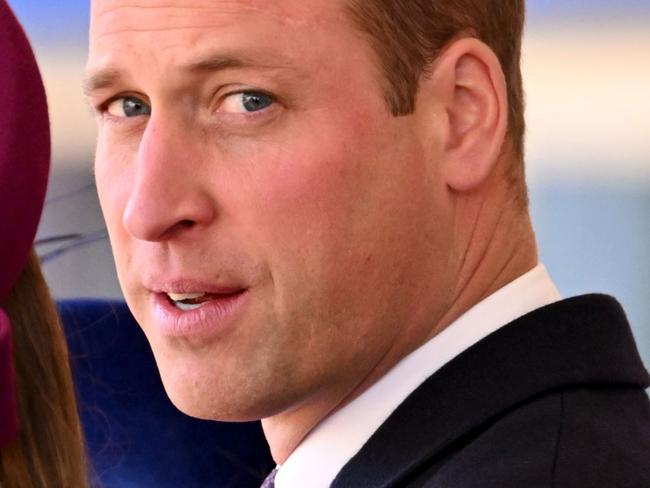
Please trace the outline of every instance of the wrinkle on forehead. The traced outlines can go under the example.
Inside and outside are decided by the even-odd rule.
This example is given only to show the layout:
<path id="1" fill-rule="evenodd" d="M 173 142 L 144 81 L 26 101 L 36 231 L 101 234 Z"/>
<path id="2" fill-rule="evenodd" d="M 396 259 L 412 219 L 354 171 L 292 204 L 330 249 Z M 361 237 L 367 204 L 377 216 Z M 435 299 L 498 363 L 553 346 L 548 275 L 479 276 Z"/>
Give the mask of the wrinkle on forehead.
<path id="1" fill-rule="evenodd" d="M 329 12 L 323 8 L 330 0 L 323 2 L 307 2 L 300 0 L 194 0 L 190 3 L 185 0 L 93 0 L 91 20 L 91 38 L 98 38 L 126 32 L 148 32 L 216 28 L 231 25 L 241 17 L 255 15 L 271 19 L 278 23 L 293 27 L 316 23 L 331 21 L 331 13 L 334 9 L 330 7 Z"/>
<path id="2" fill-rule="evenodd" d="M 340 37 L 341 25 L 352 25 L 341 5 L 344 0 L 92 0 L 90 40 L 87 71 L 94 72 L 119 67 L 139 59 L 143 65 L 185 65 L 190 57 L 202 56 L 207 52 L 236 52 L 241 55 L 259 52 L 268 48 L 277 62 L 287 65 L 287 60 L 305 59 L 325 55 L 331 36 Z"/>

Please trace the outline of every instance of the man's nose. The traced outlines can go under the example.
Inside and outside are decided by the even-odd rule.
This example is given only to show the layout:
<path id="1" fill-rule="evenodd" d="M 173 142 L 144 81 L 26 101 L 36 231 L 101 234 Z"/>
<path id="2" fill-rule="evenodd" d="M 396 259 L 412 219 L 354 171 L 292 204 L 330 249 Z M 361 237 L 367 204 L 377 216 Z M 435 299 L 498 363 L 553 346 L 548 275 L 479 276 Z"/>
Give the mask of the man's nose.
<path id="1" fill-rule="evenodd" d="M 123 216 L 123 225 L 127 232 L 136 239 L 155 242 L 179 237 L 198 227 L 209 225 L 215 217 L 216 209 L 210 194 L 206 190 L 205 180 L 200 169 L 204 167 L 205 161 L 201 161 L 202 153 L 200 146 L 176 126 L 162 121 L 157 121 L 151 118 L 140 142 L 135 163 L 135 176 Z"/>

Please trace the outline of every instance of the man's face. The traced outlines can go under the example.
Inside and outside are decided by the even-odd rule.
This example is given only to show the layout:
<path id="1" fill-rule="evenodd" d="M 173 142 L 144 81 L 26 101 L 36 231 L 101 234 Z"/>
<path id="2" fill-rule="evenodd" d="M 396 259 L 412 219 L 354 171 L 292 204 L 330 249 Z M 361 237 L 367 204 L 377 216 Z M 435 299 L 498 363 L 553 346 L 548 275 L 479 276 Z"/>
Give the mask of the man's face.
<path id="1" fill-rule="evenodd" d="M 453 212 L 442 183 L 413 116 L 393 118 L 384 101 L 381 73 L 366 39 L 350 23 L 340 2 L 329 0 L 194 0 L 100 0 L 93 2 L 89 65 L 89 99 L 98 109 L 97 185 L 125 298 L 151 343 L 167 392 L 179 408 L 194 416 L 218 419 L 263 418 L 313 402 L 340 402 L 388 357 L 399 356 L 423 338 L 425 328 L 435 320 L 450 292 L 448 263 Z"/>

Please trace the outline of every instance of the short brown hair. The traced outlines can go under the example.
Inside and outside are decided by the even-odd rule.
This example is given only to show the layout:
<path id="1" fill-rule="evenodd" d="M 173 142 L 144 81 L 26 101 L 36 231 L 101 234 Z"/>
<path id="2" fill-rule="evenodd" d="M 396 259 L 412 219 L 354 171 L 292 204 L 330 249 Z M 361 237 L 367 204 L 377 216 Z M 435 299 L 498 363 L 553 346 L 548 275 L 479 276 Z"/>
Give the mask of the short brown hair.
<path id="1" fill-rule="evenodd" d="M 525 14 L 524 0 L 349 0 L 348 7 L 356 24 L 369 35 L 374 49 L 378 56 L 385 75 L 386 86 L 385 90 L 387 103 L 395 116 L 410 114 L 413 110 L 420 77 L 430 66 L 447 43 L 462 34 L 474 36 L 488 45 L 496 54 L 502 66 L 508 87 L 509 119 L 508 133 L 517 157 L 523 157 L 523 140 L 525 128 L 523 87 L 520 68 L 521 46 Z"/>

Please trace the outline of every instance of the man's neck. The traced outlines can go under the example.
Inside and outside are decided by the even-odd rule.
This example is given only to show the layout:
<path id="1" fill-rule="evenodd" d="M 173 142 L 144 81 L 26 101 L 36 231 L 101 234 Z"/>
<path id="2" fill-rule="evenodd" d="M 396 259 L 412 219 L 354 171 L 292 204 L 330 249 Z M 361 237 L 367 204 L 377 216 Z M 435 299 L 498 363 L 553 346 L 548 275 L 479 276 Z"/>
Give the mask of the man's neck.
<path id="1" fill-rule="evenodd" d="M 532 226 L 528 217 L 519 219 L 508 225 L 496 226 L 488 238 L 479 228 L 474 232 L 471 239 L 487 244 L 469 245 L 463 258 L 464 265 L 459 273 L 453 300 L 449 308 L 427 338 L 432 338 L 443 330 L 470 308 L 536 266 L 539 260 Z M 501 218 L 508 219 L 508 215 Z"/>

